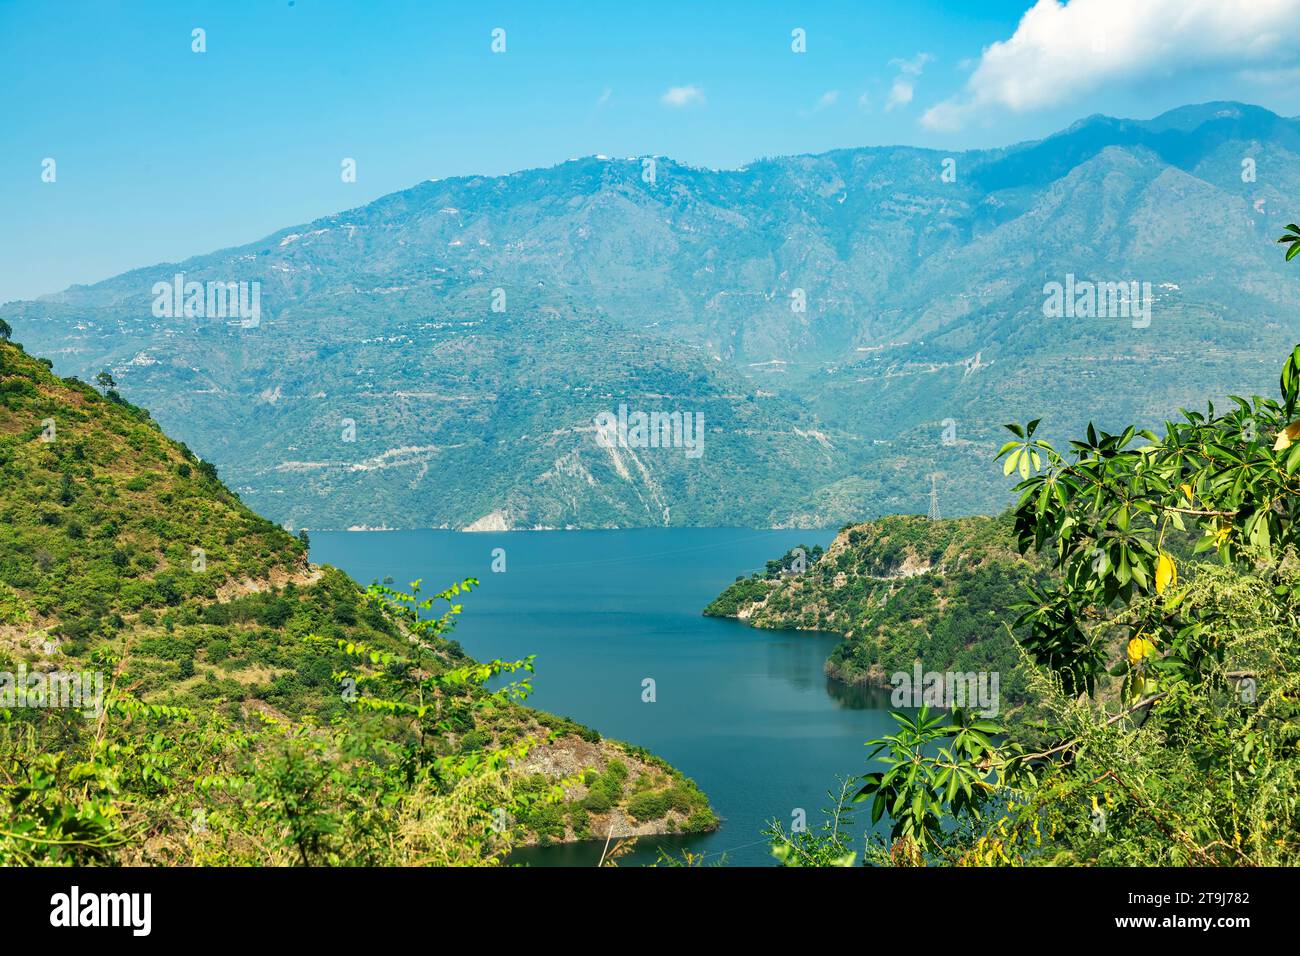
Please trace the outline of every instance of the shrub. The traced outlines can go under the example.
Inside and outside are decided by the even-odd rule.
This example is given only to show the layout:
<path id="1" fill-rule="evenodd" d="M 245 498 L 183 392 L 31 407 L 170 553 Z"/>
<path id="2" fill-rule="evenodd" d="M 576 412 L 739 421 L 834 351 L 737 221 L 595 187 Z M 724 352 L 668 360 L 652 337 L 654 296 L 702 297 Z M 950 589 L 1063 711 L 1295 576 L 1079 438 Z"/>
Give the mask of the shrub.
<path id="1" fill-rule="evenodd" d="M 642 821 L 660 819 L 665 816 L 669 808 L 669 800 L 665 792 L 644 791 L 634 795 L 628 803 L 628 812 L 636 819 Z"/>

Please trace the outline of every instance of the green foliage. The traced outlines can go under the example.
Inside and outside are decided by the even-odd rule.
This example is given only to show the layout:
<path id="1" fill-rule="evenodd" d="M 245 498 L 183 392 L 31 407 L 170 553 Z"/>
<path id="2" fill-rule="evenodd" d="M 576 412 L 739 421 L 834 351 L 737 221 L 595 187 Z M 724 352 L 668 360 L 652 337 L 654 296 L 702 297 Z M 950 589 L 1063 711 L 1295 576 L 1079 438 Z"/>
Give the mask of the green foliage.
<path id="1" fill-rule="evenodd" d="M 0 341 L 0 479 L 8 491 L 0 502 L 0 580 L 18 594 L 34 620 L 44 626 L 57 616 L 61 633 L 112 637 L 112 617 L 214 598 L 219 588 L 277 573 L 290 577 L 304 570 L 306 550 L 296 539 L 243 506 L 235 495 L 213 481 L 183 477 L 177 468 L 187 460 L 187 451 L 164 436 L 143 409 L 106 399 L 84 384 L 58 378 L 16 346 Z M 196 548 L 204 555 L 201 571 L 195 569 Z"/>
<path id="2" fill-rule="evenodd" d="M 469 578 L 425 599 L 420 598 L 420 581 L 413 582 L 409 593 L 373 583 L 367 591 L 370 601 L 399 623 L 408 635 L 409 653 L 402 655 L 382 647 L 340 638 L 328 643 L 315 634 L 306 638 L 337 660 L 330 677 L 343 688 L 344 697 L 360 711 L 381 714 L 406 728 L 399 765 L 411 781 L 427 770 L 439 778 L 475 766 L 484 759 L 481 752 L 444 754 L 445 742 L 457 732 L 474 728 L 473 711 L 494 701 L 523 700 L 532 688 L 527 681 L 515 681 L 487 696 L 480 689 L 499 674 L 533 670 L 532 658 L 513 662 L 467 663 L 448 668 L 444 636 L 464 607 L 452 600 L 477 585 L 477 579 Z M 448 607 L 437 616 L 424 614 L 441 601 Z"/>
<path id="3" fill-rule="evenodd" d="M 669 800 L 667 794 L 662 792 L 644 791 L 634 795 L 628 802 L 628 812 L 636 819 L 640 821 L 661 819 L 666 815 L 669 809 Z"/>
<path id="4" fill-rule="evenodd" d="M 958 824 L 978 822 L 995 786 L 989 779 L 995 752 L 991 737 L 1003 729 L 992 721 L 976 719 L 971 712 L 957 707 L 949 714 L 933 714 L 925 706 L 913 717 L 897 711 L 890 714 L 900 728 L 896 734 L 866 742 L 873 748 L 869 761 L 883 754 L 884 771 L 867 773 L 854 799 L 871 801 L 871 822 L 875 824 L 887 813 L 892 823 L 890 843 L 903 846 L 919 859 L 928 854 L 944 854 L 953 839 L 953 830 L 945 830 L 945 820 L 951 819 Z"/>
<path id="5" fill-rule="evenodd" d="M 1004 471 L 1021 475 L 1015 519 L 1020 547 L 1048 552 L 1059 572 L 1049 585 L 1032 588 L 1018 622 L 1029 630 L 1022 644 L 1035 663 L 1032 678 L 1048 713 L 1041 744 L 1032 748 L 1013 738 L 994 745 L 995 725 L 979 726 L 958 710 L 945 722 L 922 711 L 915 720 L 896 713 L 901 732 L 878 743 L 889 750 L 885 771 L 867 773 L 861 796 L 873 800 L 873 817 L 891 820 L 890 842 L 873 859 L 890 863 L 1177 865 L 1293 865 L 1300 861 L 1300 759 L 1300 700 L 1297 541 L 1293 449 L 1300 424 L 1289 423 L 1300 395 L 1300 346 L 1283 366 L 1280 402 L 1256 397 L 1221 415 L 1187 412 L 1160 435 L 1130 427 L 1114 435 L 1089 427 L 1067 458 L 1035 434 L 1038 422 L 1010 427 L 1016 438 L 1003 447 Z M 1177 561 L 1179 539 L 1188 537 L 1215 562 Z"/>
<path id="6" fill-rule="evenodd" d="M 489 690 L 488 683 L 502 674 L 531 671 L 531 660 L 478 664 L 449 636 L 472 578 L 430 596 L 377 585 L 364 592 L 339 570 L 306 564 L 306 534 L 294 537 L 249 511 L 216 478 L 215 469 L 163 435 L 144 411 L 75 381 L 59 379 L 15 346 L 0 343 L 0 473 L 11 492 L 0 503 L 0 617 L 0 658 L 99 672 L 106 685 L 105 709 L 98 720 L 64 708 L 0 707 L 0 864 L 301 865 L 496 865 L 520 841 L 595 837 L 587 811 L 565 795 L 577 782 L 521 770 L 538 750 L 569 748 L 601 764 L 618 807 L 624 807 L 623 781 L 652 774 L 675 827 L 706 829 L 716 824 L 704 796 L 667 765 L 572 721 L 524 708 L 527 679 Z"/>
<path id="7" fill-rule="evenodd" d="M 1066 691 L 1094 693 L 1107 665 L 1108 640 L 1117 632 L 1104 623 L 1116 608 L 1145 607 L 1145 615 L 1127 621 L 1128 654 L 1116 667 L 1133 699 L 1156 689 L 1163 681 L 1198 680 L 1221 656 L 1215 619 L 1191 616 L 1177 597 L 1177 564 L 1165 542 L 1193 529 L 1200 535 L 1194 551 L 1214 553 L 1222 563 L 1242 565 L 1247 553 L 1266 560 L 1297 543 L 1296 516 L 1300 500 L 1300 424 L 1290 423 L 1300 392 L 1300 345 L 1287 360 L 1281 376 L 1281 400 L 1233 398 L 1236 407 L 1222 414 L 1184 411 L 1182 422 L 1166 422 L 1163 436 L 1131 426 L 1114 434 L 1088 427 L 1085 439 L 1071 441 L 1072 452 L 1062 456 L 1050 442 L 1033 437 L 1039 422 L 1007 426 L 1016 437 L 1003 446 L 1007 472 L 1020 471 L 1020 500 L 1014 512 L 1020 548 L 1049 552 L 1059 573 L 1059 583 L 1050 590 L 1033 589 L 1017 623 L 1028 629 L 1025 649 L 1063 681 Z"/>
<path id="8" fill-rule="evenodd" d="M 505 703 L 511 691 L 486 692 L 483 682 L 505 668 L 495 665 L 442 665 L 435 676 L 416 672 L 394 652 L 362 651 L 354 641 L 336 650 L 346 669 L 341 672 L 377 696 L 356 698 L 326 726 L 308 718 L 294 724 L 261 709 L 224 715 L 220 709 L 148 704 L 123 688 L 134 684 L 129 657 L 96 656 L 112 673 L 104 718 L 99 723 L 57 710 L 0 709 L 0 762 L 13 770 L 0 784 L 0 860 L 6 862 L 414 865 L 498 862 L 520 834 L 496 825 L 498 814 L 538 813 L 536 795 L 509 786 L 508 767 L 527 753 L 534 741 L 526 738 L 507 748 L 458 754 L 449 746 L 448 717 L 460 707 L 475 709 Z M 154 650 L 193 663 L 192 645 L 173 641 Z M 328 675 L 331 642 L 309 635 L 305 644 L 323 651 Z M 415 645 L 437 630 L 427 618 L 411 634 Z M 372 667 L 385 671 L 386 680 L 373 680 Z M 427 655 L 422 660 L 430 669 L 439 662 Z"/>
<path id="9" fill-rule="evenodd" d="M 598 775 L 593 774 L 591 779 L 587 782 L 588 792 L 581 805 L 592 813 L 606 813 L 621 801 L 623 794 L 623 788 L 627 773 L 625 765 L 620 761 L 614 760 L 609 763 L 603 773 Z"/>
<path id="10" fill-rule="evenodd" d="M 24 601 L 13 589 L 0 581 L 0 625 L 26 623 L 30 618 L 30 613 Z"/>
<path id="11" fill-rule="evenodd" d="M 889 817 L 890 835 L 871 859 L 903 866 L 937 861 L 962 865 L 1296 865 L 1300 860 L 1300 560 L 1297 522 L 1300 461 L 1300 351 L 1297 345 L 1283 363 L 1278 398 L 1233 398 L 1230 411 L 1184 412 L 1159 433 L 1132 425 L 1112 434 L 1090 424 L 1065 454 L 1037 434 L 1039 421 L 1007 426 L 1014 436 L 999 452 L 1005 475 L 1019 474 L 1015 529 L 1020 550 L 1047 554 L 1056 573 L 1033 586 L 1018 611 L 1031 680 L 1047 715 L 1035 741 L 1023 729 L 995 744 L 999 726 L 978 724 L 958 709 L 946 721 L 923 710 L 914 718 L 894 713 L 900 732 L 875 742 L 886 769 L 867 773 L 859 797 L 872 800 L 873 819 Z M 1293 224 L 1282 239 L 1291 260 L 1300 248 L 1300 229 Z"/>
<path id="12" fill-rule="evenodd" d="M 858 852 L 853 849 L 850 827 L 852 823 L 851 779 L 843 779 L 838 792 L 828 793 L 833 802 L 824 821 L 815 828 L 809 829 L 805 826 L 787 832 L 780 821 L 772 821 L 764 832 L 771 842 L 773 856 L 785 867 L 853 867 Z"/>
<path id="13" fill-rule="evenodd" d="M 810 548 L 802 544 L 787 551 L 781 558 L 767 561 L 765 568 L 765 577 L 770 580 L 779 578 L 786 574 L 798 574 L 803 573 L 820 559 L 824 549 L 819 545 Z"/>
<path id="14" fill-rule="evenodd" d="M 768 579 L 756 576 L 752 578 L 742 577 L 726 589 L 705 608 L 703 612 L 706 616 L 723 617 L 735 617 L 742 609 L 760 602 L 770 593 L 772 586 Z"/>
<path id="15" fill-rule="evenodd" d="M 734 582 L 705 609 L 706 616 L 741 616 L 752 626 L 830 631 L 846 637 L 829 655 L 826 673 L 846 682 L 887 688 L 892 674 L 911 671 L 917 659 L 929 670 L 998 672 L 1001 676 L 1000 692 L 1006 704 L 1013 707 L 1029 700 L 1019 649 L 1006 626 L 1016 618 L 1008 609 L 1023 597 L 1026 584 L 1046 579 L 1044 560 L 1018 554 L 1010 514 L 995 518 L 969 518 L 934 521 L 912 516 L 897 516 L 845 527 L 828 550 L 806 573 L 773 580 L 757 575 Z"/>
<path id="16" fill-rule="evenodd" d="M 1286 226 L 1286 230 L 1277 242 L 1288 246 L 1285 257 L 1288 262 L 1292 260 L 1297 254 L 1300 254 L 1300 228 L 1297 224 L 1291 223 Z"/>

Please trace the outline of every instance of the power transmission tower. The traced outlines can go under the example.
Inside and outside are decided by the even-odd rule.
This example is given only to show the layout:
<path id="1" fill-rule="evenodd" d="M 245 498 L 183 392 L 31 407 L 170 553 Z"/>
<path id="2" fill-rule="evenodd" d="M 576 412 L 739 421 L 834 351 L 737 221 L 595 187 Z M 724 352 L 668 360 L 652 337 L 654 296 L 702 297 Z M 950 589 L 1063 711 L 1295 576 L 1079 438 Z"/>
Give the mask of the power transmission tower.
<path id="1" fill-rule="evenodd" d="M 932 521 L 936 521 L 940 520 L 940 513 L 939 509 L 937 488 L 935 483 L 937 476 L 936 474 L 930 474 L 931 488 L 929 495 L 930 503 L 929 501 L 928 519 Z"/>

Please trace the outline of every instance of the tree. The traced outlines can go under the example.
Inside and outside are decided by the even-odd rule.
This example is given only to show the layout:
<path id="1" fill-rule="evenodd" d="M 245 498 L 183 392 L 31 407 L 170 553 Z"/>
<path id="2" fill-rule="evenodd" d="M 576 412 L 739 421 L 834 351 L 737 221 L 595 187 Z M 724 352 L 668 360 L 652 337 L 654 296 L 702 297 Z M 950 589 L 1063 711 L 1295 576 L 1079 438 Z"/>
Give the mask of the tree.
<path id="1" fill-rule="evenodd" d="M 1196 535 L 1195 553 L 1213 552 L 1223 563 L 1244 567 L 1255 561 L 1268 561 L 1297 542 L 1296 516 L 1300 509 L 1300 423 L 1295 419 L 1300 393 L 1300 348 L 1298 344 L 1283 364 L 1279 399 L 1230 397 L 1235 408 L 1218 414 L 1211 403 L 1205 412 L 1183 411 L 1183 421 L 1165 423 L 1163 435 L 1131 425 L 1114 435 L 1089 425 L 1083 439 L 1071 441 L 1066 455 L 1035 434 L 1039 421 L 1006 426 L 1015 437 L 999 451 L 1006 475 L 1018 471 L 1020 497 L 1014 513 L 1020 550 L 1049 551 L 1060 576 L 1052 589 L 1032 589 L 1017 623 L 1030 629 L 1024 645 L 1038 662 L 1059 676 L 1068 692 L 1092 694 L 1105 667 L 1107 623 L 1121 610 L 1142 606 L 1146 611 L 1128 625 L 1127 655 L 1113 670 L 1126 678 L 1126 692 L 1135 699 L 1150 688 L 1148 677 L 1196 680 L 1221 656 L 1214 640 L 1214 620 L 1194 617 L 1172 591 L 1165 600 L 1143 602 L 1142 598 L 1163 596 L 1178 579 L 1178 564 L 1166 542 L 1181 536 Z M 1287 258 L 1300 246 L 1298 230 Z"/>
<path id="2" fill-rule="evenodd" d="M 853 848 L 852 815 L 853 806 L 850 796 L 854 785 L 851 778 L 840 779 L 838 790 L 827 793 L 833 804 L 827 809 L 824 822 L 813 829 L 792 826 L 788 834 L 780 821 L 772 820 L 763 833 L 771 840 L 772 855 L 785 867 L 849 867 L 854 865 L 857 855 Z"/>
<path id="3" fill-rule="evenodd" d="M 989 782 L 995 750 L 990 737 L 1004 729 L 993 721 L 978 719 L 972 712 L 958 708 L 946 719 L 923 706 L 914 718 L 897 711 L 891 715 L 899 727 L 898 733 L 866 742 L 872 749 L 869 761 L 886 752 L 884 771 L 865 774 L 855 800 L 871 800 L 871 818 L 873 825 L 887 813 L 892 823 L 890 839 L 895 859 L 918 864 L 927 853 L 945 855 L 955 832 L 944 827 L 945 818 L 966 824 L 976 823 L 996 786 Z"/>
<path id="4" fill-rule="evenodd" d="M 95 382 L 98 387 L 106 392 L 116 388 L 116 384 L 111 374 L 106 370 L 98 373 L 95 377 Z"/>
<path id="5" fill-rule="evenodd" d="M 499 674 L 533 670 L 533 658 L 510 662 L 499 660 L 450 668 L 439 667 L 437 663 L 445 653 L 444 642 L 463 606 L 453 599 L 479 585 L 477 579 L 467 578 L 432 596 L 421 599 L 421 581 L 412 582 L 408 593 L 373 583 L 367 590 L 367 599 L 408 632 L 409 654 L 402 655 L 340 638 L 331 643 L 344 662 L 335 675 L 354 691 L 352 701 L 358 710 L 387 714 L 408 725 L 410 732 L 401 762 L 410 780 L 427 767 L 440 776 L 456 765 L 459 757 L 439 757 L 432 743 L 457 729 L 461 710 L 482 705 L 485 700 L 474 692 Z M 522 700 L 532 689 L 527 679 L 514 682 L 495 692 L 496 697 Z M 448 605 L 440 615 L 425 615 L 440 601 Z M 495 755 L 504 761 L 505 750 Z"/>
<path id="6" fill-rule="evenodd" d="M 1300 509 L 1300 345 L 1282 364 L 1278 398 L 1233 397 L 1227 410 L 1184 411 L 1159 432 L 1131 425 L 1111 434 L 1092 425 L 1064 451 L 1037 435 L 1040 421 L 1007 425 L 1013 436 L 997 453 L 1007 475 L 1018 474 L 1015 531 L 1021 553 L 1033 550 L 1050 556 L 1054 574 L 1015 609 L 1045 713 L 1048 743 L 1028 750 L 1013 739 L 995 746 L 996 725 L 983 725 L 968 746 L 941 747 L 944 738 L 958 740 L 970 718 L 956 710 L 949 719 L 895 714 L 901 732 L 871 743 L 887 751 L 884 771 L 866 774 L 858 798 L 873 800 L 873 820 L 888 816 L 892 833 L 873 858 L 878 862 L 1278 865 L 1300 861 L 1300 672 L 1300 531 L 1295 520 Z M 1292 223 L 1279 242 L 1289 245 L 1288 261 L 1300 253 L 1300 227 Z"/>

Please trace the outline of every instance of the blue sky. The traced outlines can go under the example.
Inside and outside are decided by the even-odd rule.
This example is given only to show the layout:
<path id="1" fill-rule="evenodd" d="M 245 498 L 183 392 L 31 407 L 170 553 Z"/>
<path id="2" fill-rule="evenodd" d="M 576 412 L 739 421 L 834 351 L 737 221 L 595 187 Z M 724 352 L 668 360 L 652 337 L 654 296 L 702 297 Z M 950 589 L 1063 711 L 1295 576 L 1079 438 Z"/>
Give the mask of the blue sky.
<path id="1" fill-rule="evenodd" d="M 551 165 L 576 155 L 666 155 L 698 165 L 730 168 L 760 156 L 896 143 L 952 148 L 1002 145 L 1049 134 L 1090 113 L 1145 117 L 1191 102 L 1238 98 L 1290 115 L 1300 114 L 1300 0 L 941 0 L 839 3 L 468 3 L 296 0 L 196 2 L 0 0 L 0 301 L 34 296 L 142 266 L 235 245 L 432 178 Z M 357 161 L 356 183 L 339 179 L 344 156 Z M 505 29 L 506 52 L 490 51 L 493 28 Z M 806 30 L 806 53 L 791 51 L 793 29 Z M 43 159 L 56 160 L 56 182 L 41 182 Z M 194 28 L 206 31 L 206 53 L 191 51 Z"/>

